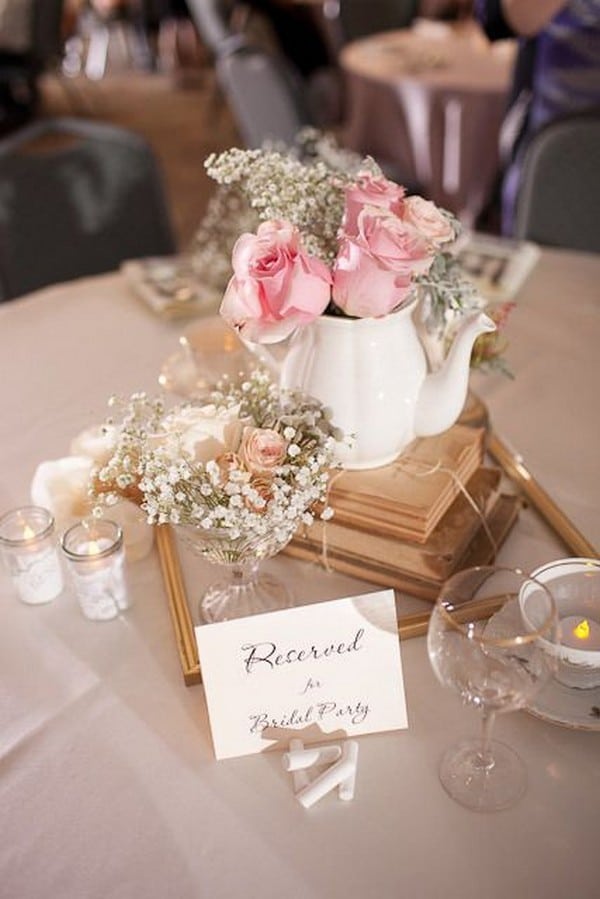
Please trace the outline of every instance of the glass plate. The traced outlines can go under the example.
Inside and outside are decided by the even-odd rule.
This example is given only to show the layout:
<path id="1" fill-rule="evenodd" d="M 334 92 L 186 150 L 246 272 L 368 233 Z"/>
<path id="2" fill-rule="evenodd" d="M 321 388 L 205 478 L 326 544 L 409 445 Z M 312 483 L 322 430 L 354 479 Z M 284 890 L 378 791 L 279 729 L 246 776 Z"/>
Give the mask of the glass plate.
<path id="1" fill-rule="evenodd" d="M 161 368 L 158 380 L 161 387 L 167 391 L 181 397 L 189 399 L 202 399 L 208 395 L 211 386 L 199 370 L 187 350 L 183 348 L 169 356 L 164 362 Z"/>
<path id="2" fill-rule="evenodd" d="M 536 717 L 549 722 L 571 728 L 593 731 L 600 731 L 600 687 L 587 689 L 570 688 L 552 679 L 535 698 L 529 705 L 526 710 Z"/>

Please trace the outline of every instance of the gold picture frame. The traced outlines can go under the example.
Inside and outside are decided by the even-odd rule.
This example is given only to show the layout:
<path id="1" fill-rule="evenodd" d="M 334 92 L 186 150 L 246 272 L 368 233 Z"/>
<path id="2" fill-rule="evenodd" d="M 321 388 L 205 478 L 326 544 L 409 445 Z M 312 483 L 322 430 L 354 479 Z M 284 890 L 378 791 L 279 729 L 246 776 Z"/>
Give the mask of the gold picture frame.
<path id="1" fill-rule="evenodd" d="M 156 543 L 177 647 L 185 685 L 191 686 L 202 682 L 201 671 L 194 631 L 175 537 L 169 525 L 164 524 L 156 526 Z"/>
<path id="2" fill-rule="evenodd" d="M 180 664 L 186 687 L 202 683 L 201 667 L 195 637 L 193 624 L 189 608 L 176 540 L 172 529 L 167 524 L 156 526 L 156 542 Z M 426 635 L 431 610 L 427 611 L 400 616 L 398 620 L 398 633 L 401 640 Z M 481 617 L 487 617 L 497 609 L 486 602 L 482 603 Z"/>

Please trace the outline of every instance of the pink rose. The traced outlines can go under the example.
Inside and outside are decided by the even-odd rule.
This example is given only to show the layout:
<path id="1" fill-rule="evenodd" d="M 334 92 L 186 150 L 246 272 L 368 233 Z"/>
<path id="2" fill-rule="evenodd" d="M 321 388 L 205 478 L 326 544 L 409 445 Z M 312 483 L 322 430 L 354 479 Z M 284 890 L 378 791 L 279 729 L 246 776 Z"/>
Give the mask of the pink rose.
<path id="1" fill-rule="evenodd" d="M 326 265 L 320 260 L 307 254 L 301 244 L 298 230 L 286 221 L 269 220 L 260 225 L 256 234 L 243 234 L 235 244 L 232 255 L 233 275 L 228 284 L 220 309 L 221 316 L 249 342 L 271 343 L 283 340 L 297 327 L 308 323 L 321 314 L 328 304 L 330 297 L 331 275 Z"/>
<path id="2" fill-rule="evenodd" d="M 387 211 L 367 206 L 358 217 L 358 234 L 356 238 L 347 237 L 342 240 L 333 271 L 333 301 L 348 315 L 358 317 L 379 317 L 389 313 L 408 299 L 412 291 L 414 276 L 428 272 L 434 257 L 433 247 L 413 226 Z"/>
<path id="3" fill-rule="evenodd" d="M 243 432 L 239 451 L 239 455 L 242 461 L 251 472 L 259 474 L 265 474 L 282 464 L 285 459 L 287 450 L 287 443 L 279 433 L 271 429 L 264 429 L 246 426 Z"/>
<path id="4" fill-rule="evenodd" d="M 450 220 L 434 203 L 414 194 L 405 199 L 403 208 L 402 217 L 405 221 L 413 225 L 426 238 L 439 245 L 449 242 L 456 237 L 455 230 Z"/>
<path id="5" fill-rule="evenodd" d="M 405 189 L 382 176 L 375 176 L 367 172 L 359 172 L 356 183 L 346 189 L 346 196 L 345 209 L 342 227 L 343 236 L 355 237 L 358 232 L 358 217 L 364 206 L 372 206 L 391 211 L 400 216 L 402 211 Z"/>

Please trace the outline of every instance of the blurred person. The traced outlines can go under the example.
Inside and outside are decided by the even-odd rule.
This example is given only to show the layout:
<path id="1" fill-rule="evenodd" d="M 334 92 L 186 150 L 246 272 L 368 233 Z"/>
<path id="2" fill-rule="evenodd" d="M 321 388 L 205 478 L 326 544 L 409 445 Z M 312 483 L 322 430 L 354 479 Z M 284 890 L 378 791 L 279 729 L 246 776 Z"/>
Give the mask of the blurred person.
<path id="1" fill-rule="evenodd" d="M 34 114 L 38 96 L 36 77 L 31 56 L 33 0 L 0 0 L 0 135 L 6 134 L 25 124 Z"/>
<path id="2" fill-rule="evenodd" d="M 575 113 L 591 110 L 600 110 L 600 0 L 479 0 L 475 0 L 474 13 L 490 40 L 518 37 L 519 45 L 507 110 L 500 137 L 501 181 L 490 206 L 500 215 L 500 230 L 507 236 L 513 235 L 516 201 L 524 156 L 532 136 L 553 120 Z M 490 215 L 489 209 L 484 226 L 489 225 Z"/>

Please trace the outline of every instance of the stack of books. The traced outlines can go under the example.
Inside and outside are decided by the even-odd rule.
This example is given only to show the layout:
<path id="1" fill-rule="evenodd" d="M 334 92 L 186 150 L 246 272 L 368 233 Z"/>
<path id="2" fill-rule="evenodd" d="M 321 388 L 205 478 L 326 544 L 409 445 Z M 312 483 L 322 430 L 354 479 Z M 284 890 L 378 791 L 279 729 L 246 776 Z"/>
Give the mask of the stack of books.
<path id="1" fill-rule="evenodd" d="M 460 568 L 491 562 L 518 515 L 518 499 L 501 493 L 501 471 L 484 465 L 484 430 L 456 425 L 441 435 L 418 439 L 391 465 L 365 471 L 345 471 L 333 476 L 328 504 L 334 509 L 334 517 L 326 522 L 319 520 L 298 532 L 285 551 L 288 555 L 316 562 L 383 586 L 393 587 L 420 598 L 435 600 L 444 581 Z"/>

